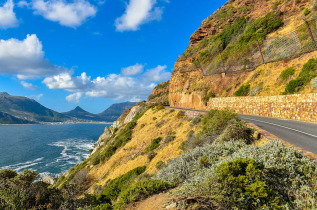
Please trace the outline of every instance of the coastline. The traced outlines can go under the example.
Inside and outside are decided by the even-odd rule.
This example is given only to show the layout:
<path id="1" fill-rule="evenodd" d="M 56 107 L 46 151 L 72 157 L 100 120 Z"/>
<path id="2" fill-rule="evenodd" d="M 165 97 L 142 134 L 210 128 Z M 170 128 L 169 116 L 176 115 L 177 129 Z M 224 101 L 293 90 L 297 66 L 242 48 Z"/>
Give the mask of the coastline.
<path id="1" fill-rule="evenodd" d="M 28 126 L 37 125 L 63 125 L 80 124 L 103 124 L 107 125 L 110 124 L 110 125 L 114 123 L 112 122 L 40 122 L 42 123 L 28 124 L 0 124 L 0 126 L 18 125 L 30 125 Z"/>

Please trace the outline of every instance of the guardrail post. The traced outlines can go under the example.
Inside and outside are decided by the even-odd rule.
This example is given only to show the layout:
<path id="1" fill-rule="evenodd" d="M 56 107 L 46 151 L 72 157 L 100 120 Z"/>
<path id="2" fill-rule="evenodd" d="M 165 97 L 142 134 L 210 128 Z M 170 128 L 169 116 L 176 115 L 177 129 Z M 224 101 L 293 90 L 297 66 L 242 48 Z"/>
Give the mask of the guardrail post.
<path id="1" fill-rule="evenodd" d="M 304 20 L 305 23 L 307 27 L 311 38 L 314 45 L 315 49 L 317 49 L 317 45 L 314 37 L 309 24 L 307 20 Z"/>

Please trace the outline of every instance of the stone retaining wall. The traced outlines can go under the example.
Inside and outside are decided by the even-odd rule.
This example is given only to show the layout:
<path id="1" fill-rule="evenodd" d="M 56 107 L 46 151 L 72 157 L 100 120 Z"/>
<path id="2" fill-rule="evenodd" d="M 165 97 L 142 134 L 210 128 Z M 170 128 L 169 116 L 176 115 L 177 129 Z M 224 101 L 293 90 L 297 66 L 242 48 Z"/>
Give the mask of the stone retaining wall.
<path id="1" fill-rule="evenodd" d="M 313 94 L 302 94 L 292 95 L 270 96 L 239 97 L 234 97 L 214 98 L 210 99 L 207 105 L 207 110 L 214 109 L 228 109 L 234 111 L 239 114 L 253 115 L 260 116 L 278 118 L 295 120 L 311 122 L 317 123 L 317 94 L 315 93 Z"/>

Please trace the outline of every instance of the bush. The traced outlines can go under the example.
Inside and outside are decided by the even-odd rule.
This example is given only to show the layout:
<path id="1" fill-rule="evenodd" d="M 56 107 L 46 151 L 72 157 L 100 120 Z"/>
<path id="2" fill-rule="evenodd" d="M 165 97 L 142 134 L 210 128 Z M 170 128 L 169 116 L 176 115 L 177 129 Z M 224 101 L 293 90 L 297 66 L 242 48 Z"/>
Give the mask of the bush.
<path id="1" fill-rule="evenodd" d="M 307 8 L 305 8 L 304 11 L 304 15 L 306 16 L 310 14 L 312 12 Z"/>
<path id="2" fill-rule="evenodd" d="M 175 116 L 178 118 L 183 118 L 185 116 L 185 112 L 183 111 L 178 111 L 177 115 Z"/>
<path id="3" fill-rule="evenodd" d="M 234 142 L 233 141 L 222 144 L 207 145 L 202 148 L 197 148 L 187 154 L 181 155 L 178 160 L 175 160 L 165 168 L 158 175 L 158 179 L 174 181 L 177 183 L 183 183 L 181 189 L 174 193 L 179 197 L 190 197 L 192 203 L 196 203 L 196 207 L 203 206 L 209 206 L 222 209 L 260 209 L 264 208 L 273 209 L 286 209 L 291 207 L 293 209 L 315 209 L 317 196 L 315 187 L 317 186 L 317 167 L 314 162 L 305 157 L 300 153 L 290 148 L 285 147 L 280 141 L 273 141 L 261 147 L 252 145 L 248 145 L 239 141 Z"/>
<path id="4" fill-rule="evenodd" d="M 200 117 L 196 117 L 192 119 L 191 122 L 193 125 L 196 125 L 200 123 L 201 122 L 201 118 Z"/>
<path id="5" fill-rule="evenodd" d="M 146 167 L 145 166 L 141 167 L 138 167 L 130 171 L 125 174 L 118 177 L 113 180 L 108 181 L 104 187 L 104 191 L 103 191 L 102 195 L 114 201 L 116 200 L 121 192 L 134 181 L 136 177 L 143 173 L 146 169 Z"/>
<path id="6" fill-rule="evenodd" d="M 280 75 L 280 78 L 284 81 L 288 79 L 293 75 L 295 74 L 295 69 L 291 67 L 289 68 L 288 68 L 282 71 Z"/>
<path id="7" fill-rule="evenodd" d="M 201 133 L 209 135 L 220 134 L 227 126 L 230 121 L 234 119 L 237 120 L 238 120 L 238 115 L 227 110 L 212 110 L 208 112 L 202 120 L 202 131 Z"/>
<path id="8" fill-rule="evenodd" d="M 158 154 L 153 151 L 151 151 L 147 153 L 149 154 L 146 156 L 148 156 L 148 160 L 151 161 L 153 158 L 154 160 L 154 157 Z"/>
<path id="9" fill-rule="evenodd" d="M 304 89 L 306 85 L 310 83 L 310 82 L 313 78 L 317 77 L 317 71 L 316 73 L 317 67 L 317 59 L 310 59 L 303 67 L 301 72 L 298 78 L 295 79 L 290 81 L 286 86 L 284 94 L 293 94 L 298 92 Z"/>
<path id="10" fill-rule="evenodd" d="M 162 141 L 162 137 L 157 137 L 159 138 L 155 138 L 154 141 L 153 139 L 150 145 L 145 149 L 146 154 L 147 153 L 154 150 L 160 146 L 160 142 Z"/>
<path id="11" fill-rule="evenodd" d="M 144 199 L 149 196 L 169 189 L 175 186 L 167 182 L 160 180 L 151 179 L 149 180 L 142 180 L 133 185 L 121 193 L 115 206 L 115 209 L 124 209 L 125 205 L 139 200 Z"/>
<path id="12" fill-rule="evenodd" d="M 212 98 L 216 97 L 216 96 L 213 92 L 208 92 L 203 98 L 202 100 L 206 106 L 207 104 L 211 97 Z"/>
<path id="13" fill-rule="evenodd" d="M 169 135 L 164 138 L 164 143 L 168 144 L 169 143 L 173 141 L 175 141 L 173 140 L 177 137 L 173 135 Z"/>
<path id="14" fill-rule="evenodd" d="M 238 90 L 233 94 L 236 96 L 247 96 L 249 94 L 250 90 L 250 84 L 243 84 L 245 85 L 241 85 Z"/>
<path id="15" fill-rule="evenodd" d="M 156 163 L 156 168 L 158 169 L 162 169 L 165 165 L 166 164 L 162 161 L 160 161 Z"/>
<path id="16" fill-rule="evenodd" d="M 235 140 L 244 140 L 247 144 L 251 144 L 254 140 L 253 133 L 254 135 L 254 130 L 250 128 L 247 127 L 243 121 L 232 120 L 228 125 L 221 135 L 216 139 L 216 142 L 218 142 L 222 143 L 226 141 Z"/>

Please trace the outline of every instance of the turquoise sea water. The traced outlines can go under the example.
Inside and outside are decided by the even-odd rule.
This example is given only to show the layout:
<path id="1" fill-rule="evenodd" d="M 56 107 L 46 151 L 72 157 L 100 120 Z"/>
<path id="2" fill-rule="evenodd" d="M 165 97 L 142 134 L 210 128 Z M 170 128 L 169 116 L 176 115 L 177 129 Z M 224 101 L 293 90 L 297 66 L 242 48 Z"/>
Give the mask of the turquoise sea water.
<path id="1" fill-rule="evenodd" d="M 111 126 L 104 124 L 66 124 L 62 125 L 0 125 L 0 168 L 12 168 L 19 172 L 23 171 L 25 169 L 30 169 L 35 170 L 43 176 L 49 175 L 54 176 L 59 175 L 78 163 L 83 161 L 90 154 L 89 149 L 93 148 L 93 146 L 103 132 L 106 126 Z"/>

